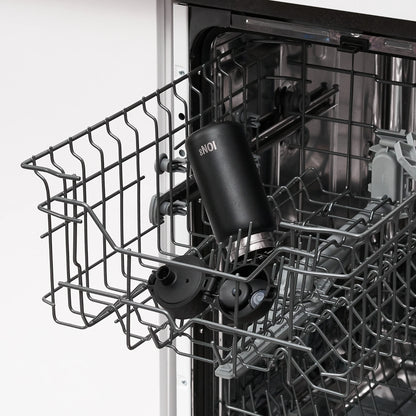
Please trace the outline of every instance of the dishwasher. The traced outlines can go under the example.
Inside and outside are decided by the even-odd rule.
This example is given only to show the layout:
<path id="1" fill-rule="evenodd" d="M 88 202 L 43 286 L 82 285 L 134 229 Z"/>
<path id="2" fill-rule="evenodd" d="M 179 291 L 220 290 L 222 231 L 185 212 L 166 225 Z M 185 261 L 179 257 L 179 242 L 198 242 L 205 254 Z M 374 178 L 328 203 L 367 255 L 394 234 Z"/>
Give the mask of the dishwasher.
<path id="1" fill-rule="evenodd" d="M 416 415 L 416 211 L 416 116 L 416 23 L 269 1 L 254 2 L 182 1 L 189 10 L 189 49 L 190 71 L 133 104 L 23 162 L 22 167 L 32 171 L 44 183 L 45 195 L 37 208 L 45 214 L 49 264 L 48 291 L 43 298 L 57 323 L 84 330 L 110 318 L 119 326 L 130 350 L 147 342 L 159 349 L 171 349 L 192 365 L 192 415 L 214 415 L 332 415 Z M 152 135 L 142 134 L 143 126 L 151 126 Z M 142 168 L 151 159 L 153 169 Z"/>

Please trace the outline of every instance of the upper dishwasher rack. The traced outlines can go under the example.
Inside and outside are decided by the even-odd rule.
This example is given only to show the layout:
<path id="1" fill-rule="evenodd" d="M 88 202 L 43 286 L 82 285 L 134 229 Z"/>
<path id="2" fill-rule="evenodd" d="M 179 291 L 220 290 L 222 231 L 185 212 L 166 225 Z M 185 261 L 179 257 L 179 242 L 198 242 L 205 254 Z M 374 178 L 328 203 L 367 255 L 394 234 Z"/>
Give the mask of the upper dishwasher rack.
<path id="1" fill-rule="evenodd" d="M 415 267 L 413 259 L 416 248 L 414 194 L 400 203 L 358 196 L 348 185 L 340 192 L 327 189 L 318 170 L 302 165 L 295 176 L 279 184 L 264 184 L 276 217 L 275 246 L 255 259 L 257 267 L 249 276 L 235 276 L 235 248 L 244 245 L 240 235 L 235 242 L 217 244 L 213 237 L 190 169 L 184 157 L 183 144 L 188 135 L 212 121 L 235 120 L 244 125 L 253 151 L 259 153 L 276 145 L 305 152 L 325 152 L 337 157 L 344 155 L 348 166 L 355 162 L 369 163 L 369 156 L 352 154 L 350 149 L 334 152 L 312 147 L 307 142 L 307 123 L 313 119 L 373 129 L 372 125 L 338 118 L 330 113 L 340 86 L 322 84 L 307 92 L 307 61 L 297 62 L 299 77 L 263 72 L 278 62 L 281 42 L 255 38 L 247 42 L 237 37 L 231 49 L 223 50 L 210 61 L 132 105 L 22 163 L 23 168 L 33 170 L 45 185 L 46 198 L 38 207 L 47 216 L 47 231 L 42 235 L 48 243 L 50 290 L 44 297 L 58 323 L 78 328 L 89 327 L 110 316 L 122 327 L 129 349 L 152 340 L 158 348 L 167 346 L 184 355 L 213 364 L 219 377 L 230 378 L 252 370 L 269 373 L 280 362 L 286 362 L 287 379 L 297 383 L 300 379 L 319 391 L 346 398 L 364 378 L 366 373 L 377 366 L 382 357 L 391 355 L 393 343 L 408 343 L 415 328 Z M 238 284 L 252 279 L 266 267 L 270 268 L 271 277 L 277 296 L 269 312 L 251 325 L 242 328 L 236 322 L 224 323 L 210 303 L 201 314 L 190 319 L 175 319 L 152 299 L 147 286 L 148 276 L 162 263 L 176 266 L 175 256 L 186 253 L 196 255 L 205 261 L 207 267 L 202 269 L 216 280 L 229 279 Z M 273 94 L 280 82 L 291 82 L 299 105 L 282 109 L 278 119 L 274 108 L 261 108 L 257 100 L 259 92 Z M 308 45 L 299 41 L 300 56 L 305 58 Z M 351 77 L 375 77 L 352 69 Z M 253 261 L 243 252 L 238 266 Z M 328 327 L 334 336 L 328 337 L 322 327 Z M 202 270 L 198 266 L 186 265 L 190 270 Z M 202 226 L 195 226 L 195 215 Z M 205 339 L 196 332 L 208 333 Z"/>

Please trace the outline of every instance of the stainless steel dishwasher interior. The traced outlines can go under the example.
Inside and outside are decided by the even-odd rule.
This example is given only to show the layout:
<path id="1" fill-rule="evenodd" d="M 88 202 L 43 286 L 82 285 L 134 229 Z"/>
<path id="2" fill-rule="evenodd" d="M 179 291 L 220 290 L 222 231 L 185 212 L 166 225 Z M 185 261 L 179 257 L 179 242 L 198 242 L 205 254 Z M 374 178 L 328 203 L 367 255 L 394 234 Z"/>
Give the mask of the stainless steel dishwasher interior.
<path id="1" fill-rule="evenodd" d="M 405 143 L 405 133 L 415 131 L 415 62 L 411 57 L 383 54 L 285 37 L 231 32 L 219 35 L 212 45 L 211 60 L 163 88 L 67 140 L 24 162 L 21 166 L 35 171 L 45 184 L 46 200 L 38 207 L 47 214 L 51 288 L 43 300 L 51 306 L 56 322 L 79 328 L 93 326 L 111 315 L 121 327 L 130 349 L 149 341 L 212 367 L 215 415 L 408 415 L 416 411 L 415 332 L 416 290 L 416 227 L 414 179 L 401 168 L 400 188 L 375 198 L 372 165 L 378 151 L 392 152 L 389 142 Z M 250 232 L 226 243 L 216 243 L 183 148 L 186 136 L 212 122 L 235 121 L 243 124 L 277 223 L 272 242 Z M 161 307 L 148 286 L 162 261 L 166 278 L 168 267 L 180 267 L 207 277 L 193 302 L 205 302 L 194 317 L 175 319 L 168 307 Z M 218 305 L 218 288 L 225 279 L 234 283 L 236 292 L 262 273 L 268 274 L 276 297 L 266 315 L 249 324 L 238 322 L 238 312 L 225 319 Z M 139 129 L 144 122 L 154 126 L 154 136 L 143 138 Z M 141 171 L 141 162 L 150 157 L 157 163 L 153 172 Z M 182 264 L 178 254 L 199 257 L 198 264 Z M 156 118 L 160 110 L 168 118 L 166 129 Z M 147 185 L 155 190 L 152 200 L 142 191 Z M 187 228 L 187 237 L 181 240 L 177 235 L 178 228 Z M 94 160 L 83 154 L 84 148 L 94 149 Z M 243 267 L 251 272 L 244 276 L 233 273 Z M 157 247 L 162 258 L 150 254 L 150 247 Z M 58 313 L 59 304 L 66 310 L 62 319 Z M 164 246 L 163 232 L 170 244 Z"/>
<path id="2" fill-rule="evenodd" d="M 274 47 L 278 50 L 262 68 L 264 78 L 263 89 L 257 92 L 259 98 L 247 106 L 252 118 L 275 111 L 276 95 L 285 88 L 299 94 L 305 90 L 309 92 L 318 89 L 321 85 L 338 86 L 336 98 L 330 107 L 307 122 L 304 129 L 278 141 L 263 155 L 263 182 L 278 189 L 309 170 L 317 170 L 321 182 L 319 187 L 312 186 L 305 197 L 299 201 L 304 212 L 314 212 L 314 206 L 307 201 L 323 201 L 322 187 L 333 193 L 341 193 L 347 189 L 355 195 L 367 196 L 370 171 L 369 148 L 375 144 L 374 129 L 379 128 L 414 130 L 414 89 L 383 82 L 389 80 L 410 85 L 414 83 L 414 60 L 363 53 L 343 53 L 335 48 L 321 45 L 299 44 L 272 39 L 256 39 L 260 47 Z M 237 414 L 300 414 L 304 415 L 323 414 L 408 414 L 416 409 L 413 403 L 414 379 L 414 363 L 412 343 L 409 351 L 404 351 L 401 345 L 393 354 L 396 358 L 382 358 L 374 370 L 361 371 L 358 383 L 340 400 L 332 399 L 326 390 L 342 391 L 336 380 L 327 380 L 317 371 L 318 388 L 314 389 L 305 381 L 304 374 L 314 366 L 305 356 L 296 378 L 285 378 L 286 371 L 290 373 L 282 353 L 281 366 L 277 366 L 270 372 L 260 373 L 248 370 L 246 365 L 241 365 L 237 372 L 239 379 L 223 383 L 221 395 L 224 403 L 224 408 Z M 329 317 L 321 327 L 326 339 L 339 340 L 339 331 L 349 331 L 344 325 L 331 324 Z M 308 217 L 294 208 L 294 204 L 282 204 L 287 207 L 287 212 L 278 212 L 283 218 L 302 223 Z M 304 345 L 319 344 L 315 347 L 325 349 L 325 342 L 312 331 Z M 273 352 L 271 348 L 267 351 L 265 344 L 257 344 L 248 361 L 252 366 L 260 352 Z M 348 314 L 342 307 L 334 314 L 333 319 L 348 320 Z M 339 364 L 334 358 L 330 372 L 337 373 Z M 231 47 L 232 40 L 217 48 L 224 51 Z M 351 201 L 353 206 L 360 207 L 360 200 Z M 295 182 L 295 188 L 304 185 L 303 181 Z M 232 79 L 231 84 L 238 84 L 239 79 Z M 302 326 L 304 319 L 294 320 Z M 320 218 L 321 224 L 326 222 L 327 218 Z M 337 227 L 335 218 L 333 226 Z"/>

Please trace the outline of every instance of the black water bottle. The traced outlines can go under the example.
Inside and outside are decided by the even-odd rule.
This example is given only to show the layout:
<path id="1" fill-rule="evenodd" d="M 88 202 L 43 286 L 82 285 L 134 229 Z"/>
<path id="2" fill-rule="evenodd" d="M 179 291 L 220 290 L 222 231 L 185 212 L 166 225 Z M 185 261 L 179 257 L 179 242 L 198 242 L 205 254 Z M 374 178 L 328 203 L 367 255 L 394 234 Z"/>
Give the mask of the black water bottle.
<path id="1" fill-rule="evenodd" d="M 273 216 L 251 151 L 242 126 L 234 122 L 212 123 L 187 137 L 186 144 L 187 155 L 204 205 L 215 237 L 218 243 L 227 241 L 230 236 L 236 237 L 240 228 L 242 231 L 242 237 L 246 236 L 251 222 L 252 224 L 252 234 L 274 230 Z"/>

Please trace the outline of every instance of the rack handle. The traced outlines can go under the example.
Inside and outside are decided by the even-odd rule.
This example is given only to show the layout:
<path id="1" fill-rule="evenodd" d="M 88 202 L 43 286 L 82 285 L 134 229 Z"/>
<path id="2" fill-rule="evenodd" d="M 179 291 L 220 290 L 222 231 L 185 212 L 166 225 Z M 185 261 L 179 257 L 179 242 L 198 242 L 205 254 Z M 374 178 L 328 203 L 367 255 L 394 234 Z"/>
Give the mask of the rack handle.
<path id="1" fill-rule="evenodd" d="M 28 160 L 21 163 L 21 167 L 25 169 L 41 172 L 47 173 L 53 176 L 63 179 L 67 179 L 71 180 L 80 181 L 81 179 L 78 175 L 72 174 L 68 174 L 57 171 L 50 168 L 48 168 L 41 166 L 36 165 L 30 160 Z"/>
<path id="2" fill-rule="evenodd" d="M 63 220 L 78 223 L 82 223 L 82 220 L 78 218 L 73 217 L 64 215 L 45 207 L 46 203 L 47 202 L 44 202 L 40 204 L 39 203 L 38 208 L 39 210 L 45 213 L 53 216 Z M 56 199 L 52 198 L 51 200 L 52 202 Z"/>

